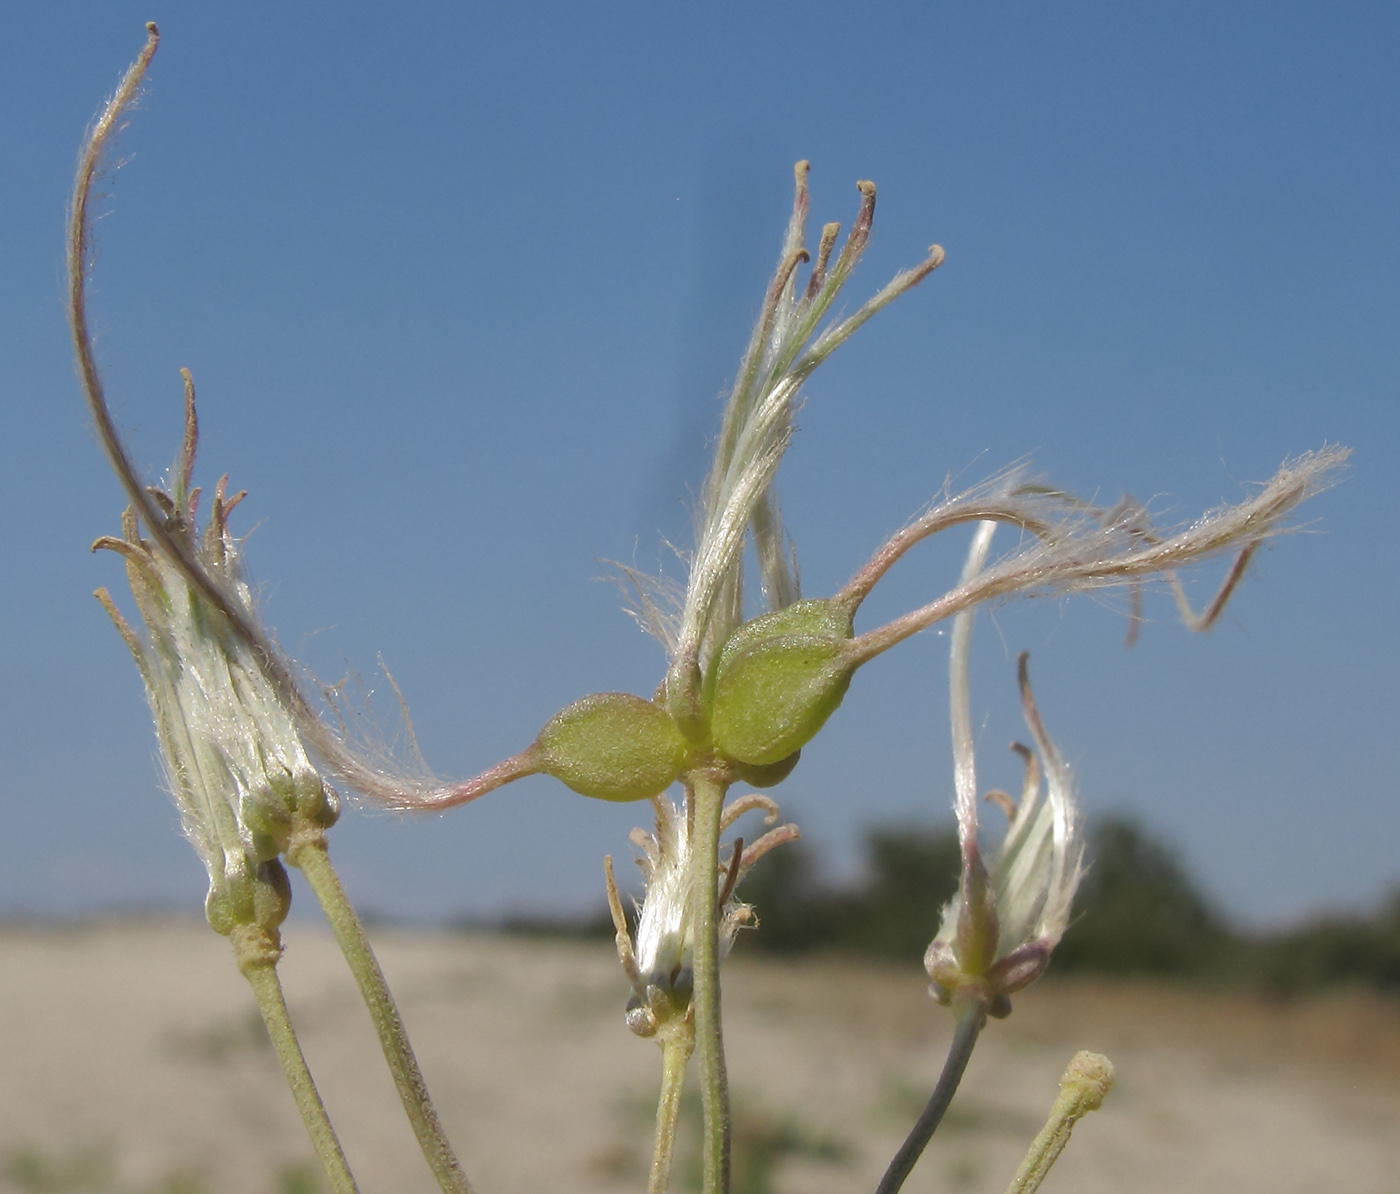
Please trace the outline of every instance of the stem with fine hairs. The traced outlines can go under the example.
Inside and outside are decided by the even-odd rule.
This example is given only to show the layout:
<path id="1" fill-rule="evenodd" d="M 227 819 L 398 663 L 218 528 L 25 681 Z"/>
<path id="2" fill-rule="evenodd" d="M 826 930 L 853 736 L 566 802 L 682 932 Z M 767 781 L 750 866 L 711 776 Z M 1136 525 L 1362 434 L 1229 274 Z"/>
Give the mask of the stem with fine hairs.
<path id="1" fill-rule="evenodd" d="M 648 1185 L 648 1194 L 666 1194 L 669 1185 L 686 1068 L 695 1046 L 695 1029 L 692 1019 L 670 1025 L 663 1030 L 665 1034 L 660 1043 L 663 1053 L 662 1085 L 657 1107 L 655 1140 Z"/>
<path id="2" fill-rule="evenodd" d="M 334 1194 L 358 1194 L 358 1189 L 303 1055 L 289 1016 L 275 963 L 264 957 L 240 957 L 240 969 L 253 990 L 263 1020 L 316 1153 Z"/>
<path id="3" fill-rule="evenodd" d="M 698 868 L 692 886 L 694 936 L 694 1008 L 703 1113 L 702 1154 L 703 1194 L 728 1194 L 731 1132 L 729 1095 L 723 1045 L 719 972 L 719 937 L 721 910 L 718 905 L 715 879 L 724 799 L 728 783 L 700 770 L 690 776 L 694 819 L 692 865 Z"/>
<path id="4" fill-rule="evenodd" d="M 324 836 L 318 831 L 296 834 L 286 853 L 287 861 L 302 871 L 323 910 L 367 1006 L 406 1113 L 424 1156 L 444 1194 L 473 1194 L 473 1190 L 456 1157 L 437 1116 L 400 1015 L 360 921 L 328 857 Z"/>

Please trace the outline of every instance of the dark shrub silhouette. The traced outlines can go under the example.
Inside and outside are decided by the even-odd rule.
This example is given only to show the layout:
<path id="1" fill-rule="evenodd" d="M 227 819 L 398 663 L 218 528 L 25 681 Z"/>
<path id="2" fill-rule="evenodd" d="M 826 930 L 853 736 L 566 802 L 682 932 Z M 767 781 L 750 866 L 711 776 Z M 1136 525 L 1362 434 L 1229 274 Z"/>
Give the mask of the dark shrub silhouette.
<path id="1" fill-rule="evenodd" d="M 1229 935 L 1220 917 L 1208 904 L 1172 851 L 1132 822 L 1121 818 L 1103 818 L 1095 824 L 1089 838 L 1088 869 L 1076 899 L 1074 919 L 1052 958 L 1053 972 L 1092 971 L 1103 973 L 1170 975 L 1198 974 L 1220 964 Z"/>

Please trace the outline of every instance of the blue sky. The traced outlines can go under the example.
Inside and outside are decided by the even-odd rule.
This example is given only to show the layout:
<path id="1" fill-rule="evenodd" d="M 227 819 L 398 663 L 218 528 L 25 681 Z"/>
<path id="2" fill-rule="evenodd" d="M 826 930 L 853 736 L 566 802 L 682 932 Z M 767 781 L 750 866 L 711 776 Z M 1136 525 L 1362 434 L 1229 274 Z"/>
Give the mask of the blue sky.
<path id="1" fill-rule="evenodd" d="M 981 622 L 973 691 L 988 781 L 1014 781 L 1015 654 L 1028 648 L 1042 708 L 1094 814 L 1126 809 L 1176 844 L 1208 890 L 1245 921 L 1275 924 L 1321 908 L 1366 907 L 1400 879 L 1400 806 L 1394 784 L 1400 334 L 1400 12 L 1390 5 L 408 5 L 188 6 L 161 2 L 19 5 L 8 15 L 0 196 L 0 497 L 7 512 L 0 650 L 0 912 L 198 902 L 204 878 L 155 779 L 154 744 L 137 676 L 90 591 L 122 582 L 116 562 L 85 549 L 116 526 L 123 500 L 94 443 L 74 383 L 61 300 L 63 214 L 81 133 L 156 19 L 165 37 L 104 204 L 92 309 L 110 396 L 138 459 L 157 476 L 178 442 L 181 365 L 193 370 L 202 403 L 204 482 L 225 471 L 251 495 L 239 513 L 270 626 L 323 678 L 386 660 L 409 700 L 426 756 L 440 774 L 469 775 L 524 746 L 553 711 L 590 690 L 652 690 L 664 658 L 623 614 L 605 560 L 655 567 L 683 542 L 719 408 L 780 245 L 796 158 L 812 159 L 813 223 L 853 216 L 858 177 L 880 186 L 874 241 L 848 292 L 852 304 L 941 242 L 948 262 L 815 375 L 779 482 L 809 596 L 832 592 L 946 481 L 967 485 L 1027 455 L 1056 483 L 1109 500 L 1130 491 L 1170 522 L 1239 495 L 1289 456 L 1333 442 L 1357 449 L 1344 483 L 1306 508 L 1306 528 L 1263 553 L 1217 631 L 1190 637 L 1159 593 L 1139 646 L 1123 650 L 1123 601 L 1113 596 L 1012 604 Z M 351 810 L 332 839 L 347 882 L 365 907 L 414 918 L 598 904 L 603 853 L 622 855 L 646 808 L 592 803 L 540 778 L 436 819 Z M 869 666 L 778 797 L 820 852 L 849 871 L 865 824 L 949 815 L 945 638 L 930 632 Z M 928 599 L 951 581 L 961 544 L 912 557 L 873 600 L 866 625 Z"/>

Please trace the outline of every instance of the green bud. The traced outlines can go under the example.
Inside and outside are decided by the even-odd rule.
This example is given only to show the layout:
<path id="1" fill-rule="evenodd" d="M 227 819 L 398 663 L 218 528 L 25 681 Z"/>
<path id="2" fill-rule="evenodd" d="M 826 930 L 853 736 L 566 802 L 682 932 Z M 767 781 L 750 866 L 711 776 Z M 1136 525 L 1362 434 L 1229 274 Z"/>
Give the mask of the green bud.
<path id="1" fill-rule="evenodd" d="M 230 934 L 239 922 L 235 917 L 231 899 L 226 891 L 211 885 L 206 897 L 205 904 L 206 918 L 211 927 L 218 933 L 226 936 Z"/>
<path id="2" fill-rule="evenodd" d="M 738 629 L 722 648 L 714 666 L 711 693 L 711 730 L 716 747 L 737 763 L 774 769 L 768 783 L 776 783 L 787 774 L 777 770 L 816 734 L 846 694 L 854 668 L 847 659 L 846 644 L 852 633 L 851 615 L 830 601 L 803 601 L 753 620 Z"/>
<path id="3" fill-rule="evenodd" d="M 206 899 L 206 919 L 216 932 L 228 936 L 241 926 L 256 925 L 269 931 L 276 929 L 285 919 L 290 909 L 292 894 L 288 876 L 280 861 L 274 859 L 259 864 L 251 871 L 241 863 L 225 874 L 223 882 L 212 884 Z"/>
<path id="4" fill-rule="evenodd" d="M 270 788 L 252 792 L 245 792 L 239 800 L 238 817 L 251 835 L 254 858 L 260 862 L 276 858 L 292 827 L 292 816 L 283 793 Z M 284 786 L 290 791 L 290 779 Z"/>
<path id="5" fill-rule="evenodd" d="M 337 822 L 341 811 L 341 804 L 339 794 L 314 773 L 299 778 L 296 787 L 296 809 L 299 817 L 322 829 L 328 829 Z"/>
<path id="6" fill-rule="evenodd" d="M 543 727 L 533 748 L 539 770 L 560 780 L 577 793 L 590 797 L 620 802 L 644 799 L 658 795 L 680 776 L 689 749 L 674 719 L 659 704 L 625 693 L 601 693 L 586 697 L 563 709 Z"/>
<path id="7" fill-rule="evenodd" d="M 339 796 L 313 769 L 296 775 L 286 772 L 269 771 L 264 784 L 254 791 L 245 791 L 239 799 L 238 817 L 250 832 L 255 856 L 260 862 L 275 858 L 286 846 L 287 839 L 298 823 L 326 829 L 335 824 L 340 812 Z"/>
<path id="8" fill-rule="evenodd" d="M 703 696 L 703 686 L 698 666 L 691 657 L 675 660 L 653 699 L 669 713 L 689 742 L 702 748 L 709 746 L 708 718 Z"/>
<path id="9" fill-rule="evenodd" d="M 254 893 L 254 921 L 263 928 L 269 930 L 275 929 L 283 923 L 290 911 L 292 894 L 289 877 L 280 860 L 274 859 L 259 866 L 257 874 L 257 886 Z"/>

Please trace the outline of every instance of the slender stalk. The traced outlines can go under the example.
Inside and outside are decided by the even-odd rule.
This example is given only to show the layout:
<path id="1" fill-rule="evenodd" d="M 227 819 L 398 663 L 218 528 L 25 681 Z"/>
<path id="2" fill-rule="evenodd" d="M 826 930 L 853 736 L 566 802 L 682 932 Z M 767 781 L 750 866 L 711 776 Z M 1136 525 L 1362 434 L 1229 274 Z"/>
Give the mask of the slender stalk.
<path id="1" fill-rule="evenodd" d="M 663 1052 L 662 1086 L 657 1108 L 655 1141 L 647 1194 L 665 1194 L 669 1186 L 686 1067 L 695 1045 L 694 1023 L 687 1021 L 667 1030 L 661 1045 Z"/>
<path id="2" fill-rule="evenodd" d="M 694 967 L 694 1003 L 703 1113 L 702 1159 L 703 1194 L 729 1194 L 730 1117 L 729 1096 L 723 1048 L 719 975 L 719 912 L 715 880 L 723 802 L 727 783 L 701 771 L 692 775 L 694 800 L 694 847 L 692 858 L 698 873 L 693 884 L 695 940 Z"/>
<path id="3" fill-rule="evenodd" d="M 106 153 L 139 91 L 160 40 L 156 24 L 146 23 L 147 42 L 92 127 L 80 158 L 71 202 L 67 246 L 68 312 L 80 379 L 100 443 L 134 508 L 145 523 L 149 534 L 204 598 L 228 620 L 235 631 L 263 654 L 267 654 L 265 641 L 235 602 L 231 601 L 197 561 L 191 546 L 172 529 L 142 480 L 119 436 L 108 406 L 86 316 L 87 279 L 93 253 L 90 209 L 93 187 L 106 159 Z M 271 657 L 269 676 L 294 707 L 295 682 L 275 657 Z"/>
<path id="4" fill-rule="evenodd" d="M 1036 1138 L 1007 1190 L 1007 1194 L 1034 1194 L 1068 1143 L 1073 1128 L 1079 1119 L 1101 1106 L 1104 1097 L 1113 1084 L 1114 1072 L 1111 1062 L 1102 1055 L 1081 1050 L 1072 1060 L 1061 1080 L 1059 1093 L 1046 1124 Z"/>
<path id="5" fill-rule="evenodd" d="M 318 1158 L 335 1194 L 358 1194 L 358 1189 L 301 1050 L 289 1017 L 275 963 L 260 961 L 239 966 L 252 988 L 269 1035 Z"/>
<path id="6" fill-rule="evenodd" d="M 1025 504 L 1009 499 L 984 499 L 943 505 L 922 516 L 899 532 L 880 549 L 835 598 L 837 603 L 854 612 L 876 584 L 905 553 L 916 544 L 956 525 L 975 521 L 994 520 L 1020 527 L 1038 536 L 1047 537 L 1053 529 L 1049 523 L 1033 518 Z"/>
<path id="7" fill-rule="evenodd" d="M 986 1021 L 986 1013 L 980 1003 L 968 1001 L 960 1012 L 952 1043 L 942 1072 L 928 1103 L 907 1138 L 894 1157 L 876 1190 L 876 1194 L 897 1194 L 937 1129 L 960 1083 L 981 1030 Z"/>
<path id="8" fill-rule="evenodd" d="M 448 1194 L 472 1194 L 472 1189 L 449 1143 L 430 1098 L 397 1007 L 359 919 L 330 862 L 324 838 L 317 833 L 293 842 L 286 854 L 288 861 L 302 871 L 320 904 L 362 993 L 407 1115 L 423 1153 L 441 1189 Z"/>

